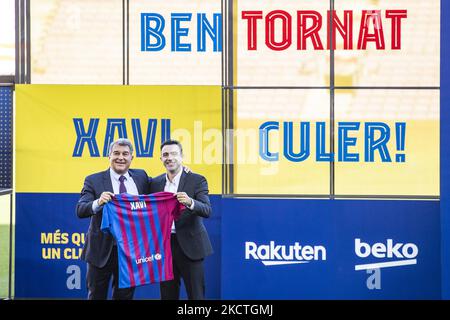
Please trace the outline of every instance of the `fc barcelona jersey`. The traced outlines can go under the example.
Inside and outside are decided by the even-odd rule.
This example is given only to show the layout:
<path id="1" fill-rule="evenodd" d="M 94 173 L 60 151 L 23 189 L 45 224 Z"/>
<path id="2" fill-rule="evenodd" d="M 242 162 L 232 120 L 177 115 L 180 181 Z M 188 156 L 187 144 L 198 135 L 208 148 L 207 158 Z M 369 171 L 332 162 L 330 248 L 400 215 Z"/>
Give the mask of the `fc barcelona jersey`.
<path id="1" fill-rule="evenodd" d="M 119 288 L 126 288 L 173 279 L 172 258 L 170 240 L 171 228 L 173 221 L 178 219 L 181 212 L 185 207 L 179 203 L 173 193 L 167 192 L 159 192 L 154 194 L 144 195 L 132 195 L 125 193 L 116 196 L 104 206 L 101 227 L 101 231 L 110 232 L 117 242 L 119 269 Z"/>

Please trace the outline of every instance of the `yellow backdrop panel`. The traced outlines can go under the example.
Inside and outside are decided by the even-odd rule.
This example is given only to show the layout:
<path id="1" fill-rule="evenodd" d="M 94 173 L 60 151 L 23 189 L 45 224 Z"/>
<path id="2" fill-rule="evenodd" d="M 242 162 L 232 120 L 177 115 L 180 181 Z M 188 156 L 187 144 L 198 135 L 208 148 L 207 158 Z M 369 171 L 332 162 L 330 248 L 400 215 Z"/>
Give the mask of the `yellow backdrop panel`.
<path id="1" fill-rule="evenodd" d="M 192 170 L 205 176 L 209 183 L 210 193 L 216 194 L 221 193 L 221 170 L 222 152 L 221 129 L 221 86 L 121 86 L 17 85 L 16 90 L 16 121 L 15 125 L 16 157 L 16 192 L 80 192 L 85 176 L 95 172 L 107 169 L 109 165 L 108 158 L 103 156 L 108 119 L 124 119 L 128 139 L 135 143 L 132 127 L 132 119 L 140 119 L 142 141 L 146 143 L 148 118 L 157 120 L 153 157 L 135 157 L 131 167 L 145 169 L 150 176 L 157 176 L 165 171 L 160 159 L 161 127 L 161 119 L 170 119 L 171 137 L 180 140 L 183 144 L 185 156 L 184 161 Z M 86 142 L 79 157 L 73 156 L 78 135 L 75 128 L 74 119 L 83 119 L 84 132 L 88 131 L 90 120 L 99 118 L 95 138 L 100 155 L 93 158 Z M 115 139 L 119 137 L 117 128 L 112 131 Z"/>

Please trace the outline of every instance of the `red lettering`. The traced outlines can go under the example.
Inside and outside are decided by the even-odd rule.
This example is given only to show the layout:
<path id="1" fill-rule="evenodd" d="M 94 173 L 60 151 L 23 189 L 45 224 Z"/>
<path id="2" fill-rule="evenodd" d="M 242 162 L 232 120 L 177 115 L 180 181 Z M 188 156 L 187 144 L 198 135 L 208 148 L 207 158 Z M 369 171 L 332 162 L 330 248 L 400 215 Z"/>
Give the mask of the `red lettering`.
<path id="1" fill-rule="evenodd" d="M 386 18 L 391 19 L 392 19 L 391 24 L 391 49 L 393 50 L 397 50 L 401 49 L 401 19 L 403 18 L 407 18 L 407 10 L 386 10 Z"/>
<path id="2" fill-rule="evenodd" d="M 265 17 L 265 44 L 267 48 L 276 51 L 286 50 L 291 46 L 293 37 L 292 30 L 296 31 L 297 50 L 307 50 L 307 42 L 310 41 L 310 45 L 315 50 L 325 50 L 319 33 L 322 27 L 322 16 L 319 12 L 312 10 L 296 10 L 297 16 L 296 26 L 290 13 L 283 10 L 272 10 Z M 335 10 L 328 10 L 327 13 L 326 45 L 328 50 L 332 48 L 336 50 L 337 37 L 338 33 L 343 42 L 343 46 L 338 47 L 346 50 L 352 50 L 354 46 L 353 41 L 353 10 L 344 10 L 340 19 Z M 366 50 L 368 42 L 374 42 L 376 50 L 385 50 L 385 41 L 381 14 L 381 10 L 362 10 L 360 26 L 357 45 L 357 50 Z M 391 50 L 401 50 L 401 29 L 402 19 L 407 19 L 407 10 L 386 10 L 386 19 L 391 19 Z M 263 18 L 263 11 L 242 11 L 242 19 L 247 20 L 247 36 L 248 50 L 257 50 L 257 40 L 258 32 L 257 25 L 259 20 Z"/>
<path id="3" fill-rule="evenodd" d="M 385 48 L 383 29 L 381 19 L 381 10 L 362 10 L 362 16 L 361 20 L 360 31 L 358 41 L 358 49 L 366 49 L 368 41 L 375 42 L 377 50 L 384 50 Z M 369 29 L 370 21 L 373 25 L 374 29 L 374 33 L 369 33 Z"/>
<path id="4" fill-rule="evenodd" d="M 323 46 L 318 33 L 321 28 L 322 24 L 322 17 L 319 12 L 315 11 L 311 11 L 297 11 L 297 19 L 298 17 L 297 26 L 298 31 L 297 40 L 298 40 L 297 47 L 298 50 L 306 50 L 306 39 L 311 38 L 312 43 L 315 50 L 323 50 Z M 307 25 L 307 21 L 308 19 L 312 20 L 312 26 L 308 28 Z"/>
<path id="5" fill-rule="evenodd" d="M 257 48 L 257 21 L 258 19 L 262 19 L 262 11 L 243 11 L 242 14 L 242 19 L 247 19 L 248 41 L 248 50 L 256 50 Z"/>
<path id="6" fill-rule="evenodd" d="M 335 11 L 333 9 L 332 33 L 333 36 L 332 41 L 334 51 L 336 48 L 336 35 L 338 30 L 344 41 L 344 50 L 349 50 L 353 49 L 353 12 L 350 10 L 344 10 L 344 22 L 342 23 L 337 16 Z M 330 28 L 327 28 L 327 49 L 330 49 Z M 330 22 L 330 11 L 328 11 L 327 16 L 327 21 Z"/>
<path id="7" fill-rule="evenodd" d="M 281 10 L 276 10 L 270 12 L 266 17 L 266 35 L 265 40 L 267 47 L 273 50 L 279 51 L 287 49 L 291 45 L 292 41 L 291 17 L 290 14 L 285 11 Z M 275 19 L 280 19 L 282 24 L 282 38 L 280 42 L 275 41 Z"/>

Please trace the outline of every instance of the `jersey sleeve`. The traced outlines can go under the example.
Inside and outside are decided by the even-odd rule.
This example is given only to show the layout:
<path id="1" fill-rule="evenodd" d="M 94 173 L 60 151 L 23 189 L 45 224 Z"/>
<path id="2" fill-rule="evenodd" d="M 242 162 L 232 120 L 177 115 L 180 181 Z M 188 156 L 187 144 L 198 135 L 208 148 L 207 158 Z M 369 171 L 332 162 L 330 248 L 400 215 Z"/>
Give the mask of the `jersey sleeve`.
<path id="1" fill-rule="evenodd" d="M 175 219 L 173 220 L 178 220 L 181 215 L 181 212 L 187 208 L 177 200 L 174 193 L 168 192 L 158 192 L 153 194 L 154 197 L 163 204 L 166 211 L 169 214 Z"/>
<path id="2" fill-rule="evenodd" d="M 102 220 L 100 229 L 105 233 L 111 233 L 111 213 L 113 204 L 112 201 L 110 201 L 104 205 L 102 216 Z"/>

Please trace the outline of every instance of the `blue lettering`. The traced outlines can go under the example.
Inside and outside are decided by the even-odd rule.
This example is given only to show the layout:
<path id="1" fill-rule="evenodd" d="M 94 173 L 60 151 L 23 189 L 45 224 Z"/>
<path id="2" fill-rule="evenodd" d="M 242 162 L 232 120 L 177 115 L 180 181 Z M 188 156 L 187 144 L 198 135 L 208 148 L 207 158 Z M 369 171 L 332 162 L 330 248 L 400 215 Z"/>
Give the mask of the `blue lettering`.
<path id="1" fill-rule="evenodd" d="M 96 118 L 90 119 L 88 128 L 86 131 L 84 125 L 82 118 L 74 118 L 73 121 L 77 137 L 72 157 L 81 157 L 85 146 L 87 144 L 91 157 L 100 157 L 99 149 L 96 138 L 97 129 L 99 125 L 100 119 Z M 154 148 L 157 131 L 157 125 L 158 119 L 148 119 L 147 132 L 144 139 L 141 126 L 140 119 L 131 119 L 131 125 L 133 133 L 134 143 L 137 157 L 153 157 Z M 126 124 L 126 119 L 119 118 L 117 119 L 105 119 L 107 120 L 103 150 L 103 157 L 109 157 L 109 146 L 115 138 L 117 134 L 119 138 L 128 138 Z M 161 119 L 161 143 L 171 138 L 171 119 Z"/>
<path id="2" fill-rule="evenodd" d="M 355 153 L 348 153 L 348 147 L 356 145 L 357 138 L 352 137 L 348 137 L 348 132 L 352 130 L 359 130 L 360 124 L 359 122 L 339 122 L 338 133 L 338 147 L 339 151 L 338 158 L 339 161 L 348 162 L 359 162 L 359 154 Z"/>
<path id="3" fill-rule="evenodd" d="M 125 119 L 107 119 L 107 124 L 104 144 L 103 155 L 105 157 L 109 156 L 109 146 L 114 140 L 115 132 L 117 128 L 119 138 L 127 138 L 127 133 Z"/>
<path id="4" fill-rule="evenodd" d="M 188 36 L 189 28 L 181 27 L 181 21 L 191 21 L 192 13 L 171 13 L 171 27 L 172 31 L 171 44 L 171 51 L 186 51 L 191 52 L 191 44 L 187 43 L 181 43 L 180 38 Z"/>
<path id="5" fill-rule="evenodd" d="M 171 138 L 170 133 L 171 123 L 170 119 L 161 119 L 161 143 L 162 143 Z"/>
<path id="6" fill-rule="evenodd" d="M 72 157 L 81 157 L 84 149 L 84 145 L 87 144 L 89 149 L 90 155 L 92 157 L 98 157 L 100 156 L 98 147 L 95 138 L 99 122 L 99 118 L 90 119 L 88 128 L 87 132 L 85 131 L 83 121 L 81 118 L 74 118 L 73 120 L 77 137 Z"/>
<path id="7" fill-rule="evenodd" d="M 402 122 L 398 122 L 395 124 L 396 128 L 396 147 L 397 151 L 405 152 L 405 139 L 406 127 L 406 123 Z M 396 155 L 396 162 L 405 162 L 406 159 L 405 154 L 399 154 L 401 153 L 397 154 Z"/>
<path id="8" fill-rule="evenodd" d="M 382 162 L 392 162 L 387 145 L 390 139 L 390 128 L 387 123 L 377 122 L 367 122 L 365 125 L 364 137 L 365 151 L 364 162 L 374 162 L 374 154 L 378 150 Z M 300 122 L 300 135 L 299 139 L 300 149 L 299 153 L 294 152 L 294 147 L 293 128 L 293 122 L 283 122 L 283 156 L 288 160 L 294 162 L 300 162 L 306 160 L 310 154 L 310 122 Z M 361 124 L 360 122 L 339 122 L 337 130 L 338 152 L 338 161 L 343 162 L 358 162 L 360 158 L 358 153 L 353 153 L 349 152 L 349 148 L 356 145 L 357 141 L 357 137 L 349 136 L 352 131 L 358 131 Z M 273 130 L 279 131 L 280 123 L 276 121 L 267 121 L 260 125 L 259 130 L 259 154 L 261 158 L 267 161 L 279 161 L 279 156 L 278 152 L 269 152 L 269 145 L 270 131 Z M 316 122 L 316 162 L 333 162 L 336 155 L 332 152 L 326 153 L 326 142 L 328 141 L 326 133 L 326 122 Z M 406 158 L 405 152 L 405 135 L 406 123 L 396 123 L 397 149 L 400 153 L 396 155 L 396 162 L 404 162 Z"/>
<path id="9" fill-rule="evenodd" d="M 279 157 L 278 151 L 277 153 L 271 153 L 269 150 L 269 131 L 272 130 L 279 130 L 279 123 L 277 122 L 270 122 L 270 121 L 262 124 L 259 128 L 259 137 L 260 141 L 259 146 L 259 153 L 262 159 L 266 160 L 267 161 L 278 161 Z"/>
<path id="10" fill-rule="evenodd" d="M 310 122 L 300 122 L 300 152 L 296 154 L 293 150 L 293 122 L 284 122 L 284 155 L 289 161 L 296 162 L 300 162 L 305 160 L 309 157 L 310 151 Z"/>
<path id="11" fill-rule="evenodd" d="M 132 125 L 133 135 L 135 143 L 136 155 L 138 157 L 153 157 L 154 144 L 156 133 L 157 119 L 148 119 L 147 133 L 144 147 L 144 143 L 140 123 L 140 119 L 132 119 L 131 121 Z"/>
<path id="12" fill-rule="evenodd" d="M 213 26 L 209 23 L 206 17 L 206 13 L 197 13 L 197 50 L 201 52 L 206 51 L 206 32 L 213 41 L 213 52 L 222 51 L 222 41 L 221 43 L 222 25 L 221 14 L 217 13 L 213 14 Z"/>
<path id="13" fill-rule="evenodd" d="M 326 142 L 326 132 L 325 134 L 326 123 L 324 122 L 317 122 L 316 127 L 316 161 L 321 162 L 329 162 L 333 161 L 334 157 L 334 153 L 327 153 L 325 152 Z"/>
<path id="14" fill-rule="evenodd" d="M 365 141 L 366 139 L 365 148 L 365 161 L 370 162 L 374 162 L 374 151 L 378 149 L 382 162 L 391 162 L 391 160 L 388 149 L 386 145 L 390 138 L 390 128 L 385 123 L 375 122 L 370 122 L 365 124 Z M 380 137 L 377 139 L 375 139 L 375 132 L 377 131 L 380 133 Z"/>
<path id="15" fill-rule="evenodd" d="M 159 14 L 155 13 L 141 13 L 141 51 L 158 51 L 162 50 L 165 46 L 165 38 L 162 32 L 163 32 L 165 25 L 165 21 L 163 17 Z M 156 42 L 152 44 L 151 38 L 156 39 Z M 155 25 L 153 28 L 151 24 L 153 21 Z"/>

